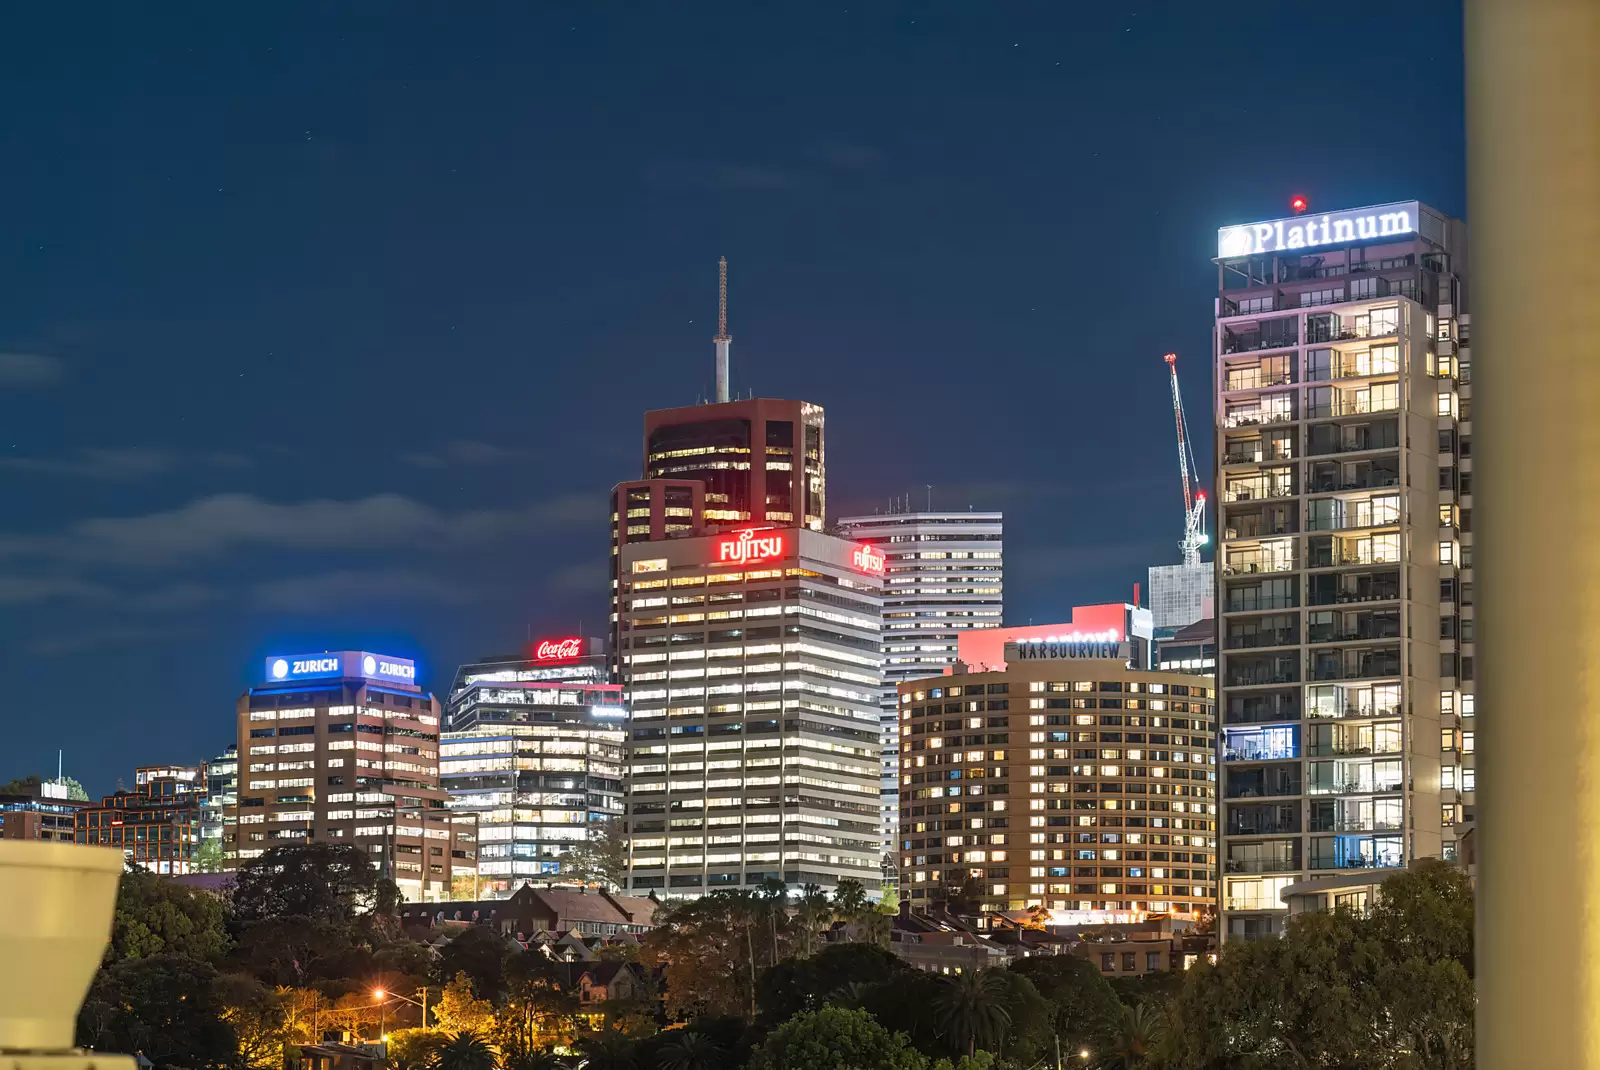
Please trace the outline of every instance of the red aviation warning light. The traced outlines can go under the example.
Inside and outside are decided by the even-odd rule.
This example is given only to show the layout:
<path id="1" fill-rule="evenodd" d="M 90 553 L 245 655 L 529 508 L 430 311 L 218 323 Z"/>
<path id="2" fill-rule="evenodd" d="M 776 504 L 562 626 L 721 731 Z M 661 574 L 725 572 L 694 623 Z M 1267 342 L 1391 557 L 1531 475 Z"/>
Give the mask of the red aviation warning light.
<path id="1" fill-rule="evenodd" d="M 1309 202 L 1304 196 L 1296 195 L 1290 201 L 1290 208 L 1298 215 L 1307 211 L 1309 207 Z"/>

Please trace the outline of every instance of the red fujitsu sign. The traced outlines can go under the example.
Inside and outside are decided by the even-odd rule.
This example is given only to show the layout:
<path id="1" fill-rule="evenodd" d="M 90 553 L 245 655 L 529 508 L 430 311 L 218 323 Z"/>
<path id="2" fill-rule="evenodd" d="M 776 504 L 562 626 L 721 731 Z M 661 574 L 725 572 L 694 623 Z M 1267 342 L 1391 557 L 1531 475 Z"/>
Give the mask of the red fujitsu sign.
<path id="1" fill-rule="evenodd" d="M 854 567 L 866 573 L 877 575 L 883 575 L 886 570 L 886 555 L 878 551 L 869 545 L 860 545 L 853 550 L 852 557 L 852 563 Z"/>
<path id="2" fill-rule="evenodd" d="M 783 535 L 776 531 L 759 531 L 747 529 L 717 540 L 715 544 L 715 562 L 720 563 L 747 565 L 782 557 L 785 552 L 785 540 Z"/>
<path id="3" fill-rule="evenodd" d="M 576 659 L 583 656 L 584 641 L 579 637 L 540 640 L 536 645 L 534 651 L 534 661 L 563 661 Z"/>

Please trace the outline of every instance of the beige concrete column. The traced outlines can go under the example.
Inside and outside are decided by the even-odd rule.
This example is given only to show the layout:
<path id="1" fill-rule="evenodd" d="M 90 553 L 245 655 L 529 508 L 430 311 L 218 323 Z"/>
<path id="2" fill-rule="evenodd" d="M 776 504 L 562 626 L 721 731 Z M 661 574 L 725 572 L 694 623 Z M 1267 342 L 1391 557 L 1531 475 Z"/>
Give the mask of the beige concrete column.
<path id="1" fill-rule="evenodd" d="M 1470 260 L 1475 464 L 1474 562 L 1478 581 L 1477 813 L 1479 826 L 1478 1067 L 1482 1070 L 1600 1070 L 1600 0 L 1466 0 Z"/>

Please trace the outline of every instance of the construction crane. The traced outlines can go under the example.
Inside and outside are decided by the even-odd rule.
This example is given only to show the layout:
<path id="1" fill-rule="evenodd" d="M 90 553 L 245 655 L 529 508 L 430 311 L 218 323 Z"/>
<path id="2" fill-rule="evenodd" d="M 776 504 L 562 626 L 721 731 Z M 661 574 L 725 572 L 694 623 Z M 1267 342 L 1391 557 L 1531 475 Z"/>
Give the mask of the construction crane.
<path id="1" fill-rule="evenodd" d="M 1199 481 L 1191 443 L 1187 431 L 1179 382 L 1176 372 L 1176 353 L 1166 353 L 1164 359 L 1169 368 L 1185 513 L 1185 531 L 1180 545 L 1184 566 L 1200 565 L 1200 549 L 1207 543 L 1205 506 L 1206 494 L 1198 489 Z"/>

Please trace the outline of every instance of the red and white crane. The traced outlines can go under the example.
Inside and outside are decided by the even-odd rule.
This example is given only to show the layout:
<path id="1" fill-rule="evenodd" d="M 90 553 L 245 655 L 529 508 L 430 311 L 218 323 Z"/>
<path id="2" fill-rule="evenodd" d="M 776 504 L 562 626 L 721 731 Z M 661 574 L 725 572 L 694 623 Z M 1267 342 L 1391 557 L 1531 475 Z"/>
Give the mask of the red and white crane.
<path id="1" fill-rule="evenodd" d="M 1199 480 L 1193 452 L 1186 425 L 1179 382 L 1176 372 L 1176 353 L 1168 353 L 1163 357 L 1170 371 L 1172 401 L 1174 410 L 1185 513 L 1185 531 L 1180 546 L 1185 567 L 1200 565 L 1200 549 L 1207 543 L 1205 506 L 1207 496 L 1199 488 Z"/>

